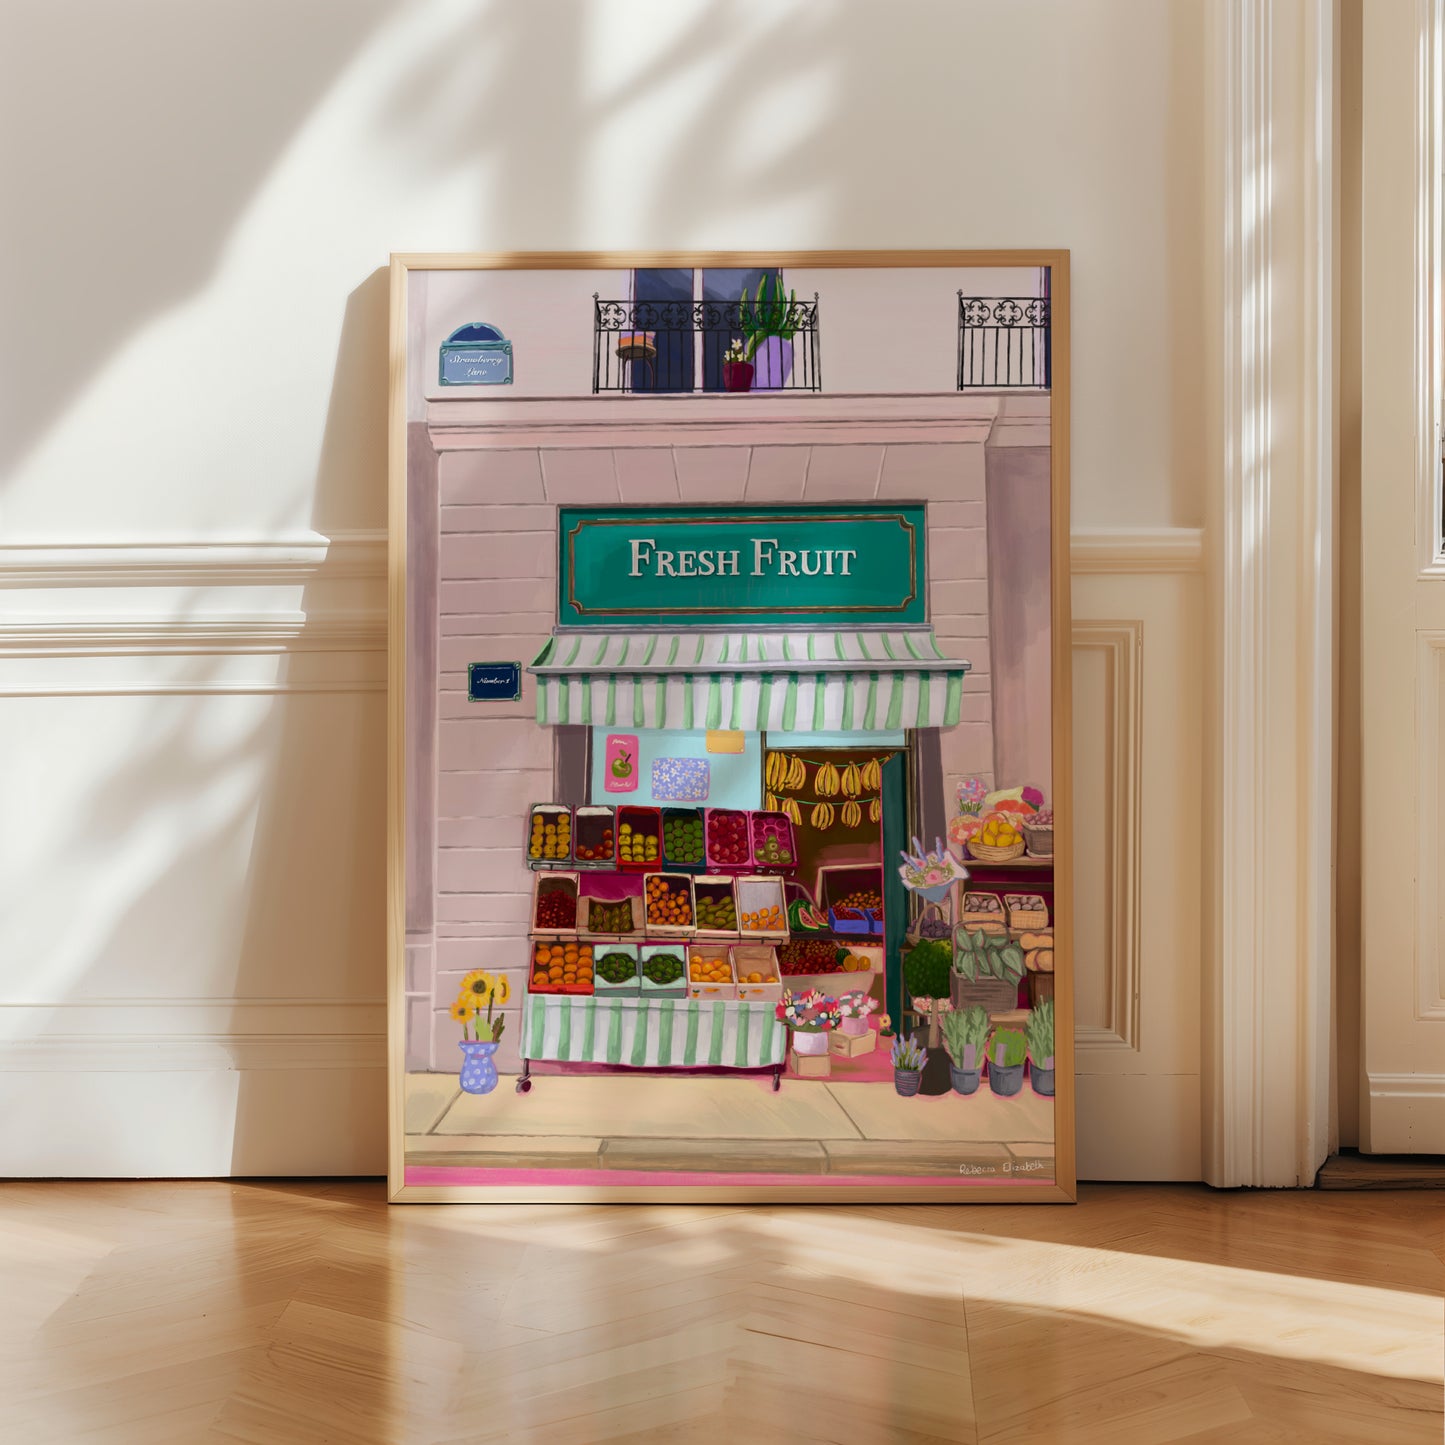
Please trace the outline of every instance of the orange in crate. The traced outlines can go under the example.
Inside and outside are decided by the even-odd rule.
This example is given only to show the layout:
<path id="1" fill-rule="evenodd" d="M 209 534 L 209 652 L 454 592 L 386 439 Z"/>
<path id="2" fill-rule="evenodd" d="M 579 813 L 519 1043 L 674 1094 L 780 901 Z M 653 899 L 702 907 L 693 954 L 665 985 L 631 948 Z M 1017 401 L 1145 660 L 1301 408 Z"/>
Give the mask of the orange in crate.
<path id="1" fill-rule="evenodd" d="M 534 992 L 568 992 L 591 993 L 594 981 L 594 958 L 592 944 L 571 940 L 552 943 L 537 943 L 534 948 L 531 978 L 531 987 Z"/>
<path id="2" fill-rule="evenodd" d="M 732 970 L 726 957 L 693 952 L 689 961 L 689 973 L 690 981 L 696 983 L 718 983 L 727 984 L 733 981 Z"/>
<path id="3" fill-rule="evenodd" d="M 746 931 L 766 931 L 773 932 L 782 931 L 784 926 L 782 910 L 776 906 L 752 912 L 746 912 L 741 915 L 741 928 Z"/>

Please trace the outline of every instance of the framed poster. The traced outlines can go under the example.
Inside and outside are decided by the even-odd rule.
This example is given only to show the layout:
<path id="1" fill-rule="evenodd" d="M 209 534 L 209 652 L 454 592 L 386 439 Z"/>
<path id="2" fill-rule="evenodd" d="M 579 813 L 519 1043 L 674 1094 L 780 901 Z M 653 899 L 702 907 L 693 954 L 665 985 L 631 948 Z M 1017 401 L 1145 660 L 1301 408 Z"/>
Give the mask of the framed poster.
<path id="1" fill-rule="evenodd" d="M 1075 1195 L 1071 903 L 1067 252 L 401 256 L 392 258 L 389 807 L 390 1196 L 394 1201 L 1071 1201 Z"/>

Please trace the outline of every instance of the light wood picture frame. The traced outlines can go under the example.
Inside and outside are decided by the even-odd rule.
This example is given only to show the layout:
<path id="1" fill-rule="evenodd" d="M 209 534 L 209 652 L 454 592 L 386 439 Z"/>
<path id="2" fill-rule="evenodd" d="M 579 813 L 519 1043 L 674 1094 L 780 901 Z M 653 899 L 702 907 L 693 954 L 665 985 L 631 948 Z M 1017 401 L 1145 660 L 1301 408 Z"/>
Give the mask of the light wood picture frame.
<path id="1" fill-rule="evenodd" d="M 389 1196 L 394 1202 L 1070 1202 L 1075 1198 L 1068 251 L 396 254 L 391 263 L 388 812 Z"/>

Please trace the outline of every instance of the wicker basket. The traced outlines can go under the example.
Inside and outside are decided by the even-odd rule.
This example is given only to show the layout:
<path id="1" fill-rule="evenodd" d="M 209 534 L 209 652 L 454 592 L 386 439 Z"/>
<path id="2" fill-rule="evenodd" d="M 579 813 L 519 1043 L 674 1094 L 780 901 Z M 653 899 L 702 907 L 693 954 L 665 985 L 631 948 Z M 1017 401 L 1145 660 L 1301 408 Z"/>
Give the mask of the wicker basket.
<path id="1" fill-rule="evenodd" d="M 1054 1000 L 1054 974 L 1050 972 L 1032 971 L 1027 976 L 1030 1006 L 1035 1007 L 1044 1002 Z"/>
<path id="2" fill-rule="evenodd" d="M 1022 838 L 1015 844 L 1004 847 L 987 845 L 975 838 L 969 840 L 967 847 L 971 856 L 980 861 L 994 863 L 1002 863 L 1014 860 L 1024 854 L 1025 844 Z"/>
<path id="3" fill-rule="evenodd" d="M 1031 931 L 1048 929 L 1050 922 L 1047 907 L 1041 896 L 1030 894 L 1011 894 L 1005 896 L 1005 906 L 1009 929 L 1016 931 Z M 1033 900 L 1038 904 L 1038 908 L 1009 907 L 1007 900 L 1009 897 L 1020 900 Z"/>
<path id="4" fill-rule="evenodd" d="M 1022 830 L 1027 847 L 1028 855 L 1036 857 L 1052 857 L 1054 852 L 1053 827 L 1033 827 L 1025 823 Z"/>
<path id="5" fill-rule="evenodd" d="M 923 939 L 943 941 L 951 937 L 953 927 L 944 908 L 938 902 L 927 902 L 910 924 L 905 937 L 905 943 L 910 948 Z"/>
<path id="6" fill-rule="evenodd" d="M 960 902 L 960 921 L 972 929 L 982 926 L 995 925 L 990 931 L 1003 931 L 1006 926 L 1007 917 L 1001 895 L 985 890 L 970 889 L 965 891 Z M 995 898 L 999 905 L 998 909 L 987 911 L 971 909 L 967 906 L 968 897 L 979 895 Z"/>
<path id="7" fill-rule="evenodd" d="M 951 999 L 955 1010 L 961 1010 L 980 1004 L 990 1015 L 1014 1009 L 1017 1005 L 1018 983 L 1007 979 L 981 978 L 970 981 L 955 972 L 951 976 Z"/>

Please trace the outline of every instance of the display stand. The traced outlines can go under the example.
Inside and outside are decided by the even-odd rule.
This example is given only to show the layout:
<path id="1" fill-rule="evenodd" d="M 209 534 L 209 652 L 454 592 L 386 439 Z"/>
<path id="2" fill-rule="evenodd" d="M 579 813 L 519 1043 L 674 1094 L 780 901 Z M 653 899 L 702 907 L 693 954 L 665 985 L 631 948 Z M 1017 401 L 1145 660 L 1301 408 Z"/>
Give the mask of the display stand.
<path id="1" fill-rule="evenodd" d="M 701 1068 L 772 1071 L 774 1092 L 779 1089 L 787 1055 L 788 1029 L 776 1016 L 776 1005 L 770 1001 L 671 998 L 572 996 L 529 993 L 523 1005 L 520 1050 L 522 1069 L 515 1088 L 522 1094 L 531 1089 L 530 1063 L 537 1061 L 601 1064 L 642 1069 Z"/>

